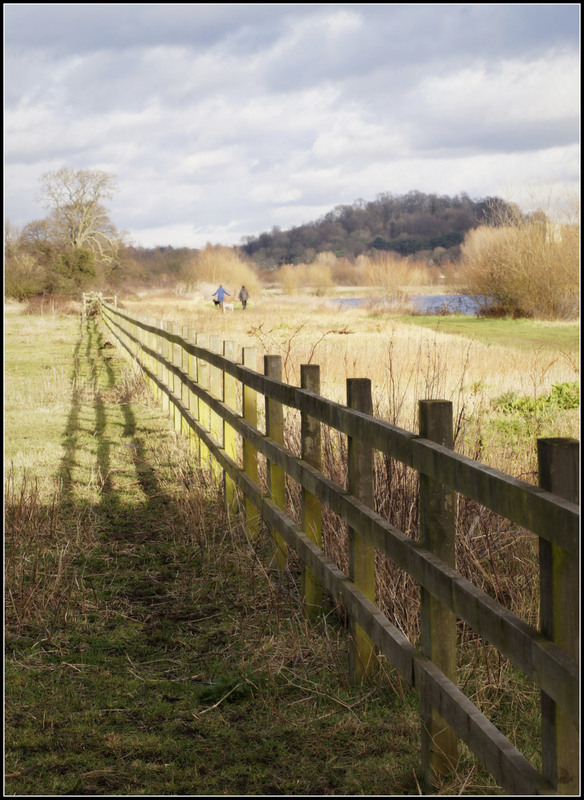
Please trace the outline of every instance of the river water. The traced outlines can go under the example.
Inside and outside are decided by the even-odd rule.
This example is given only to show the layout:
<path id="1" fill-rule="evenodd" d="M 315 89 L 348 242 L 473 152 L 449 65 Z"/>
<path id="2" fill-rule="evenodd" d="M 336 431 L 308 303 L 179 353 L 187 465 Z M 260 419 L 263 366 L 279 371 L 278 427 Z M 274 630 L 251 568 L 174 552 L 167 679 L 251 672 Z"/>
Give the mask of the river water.
<path id="1" fill-rule="evenodd" d="M 453 294 L 447 295 L 412 295 L 407 298 L 407 302 L 414 306 L 416 311 L 423 314 L 455 313 L 469 315 L 476 315 L 481 307 L 480 302 L 473 296 Z M 376 298 L 343 298 L 330 301 L 342 307 L 353 307 L 368 303 L 374 302 Z M 379 304 L 386 306 L 388 302 L 379 297 Z"/>

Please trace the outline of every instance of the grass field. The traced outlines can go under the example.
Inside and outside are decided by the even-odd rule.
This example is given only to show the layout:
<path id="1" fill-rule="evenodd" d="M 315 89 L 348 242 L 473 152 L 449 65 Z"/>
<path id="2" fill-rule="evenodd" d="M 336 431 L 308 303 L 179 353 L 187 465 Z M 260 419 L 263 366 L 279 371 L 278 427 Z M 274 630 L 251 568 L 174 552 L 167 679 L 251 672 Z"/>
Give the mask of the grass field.
<path id="1" fill-rule="evenodd" d="M 267 537 L 252 547 L 237 521 L 227 518 L 207 475 L 200 472 L 136 374 L 118 354 L 99 325 L 80 326 L 79 316 L 51 313 L 29 316 L 16 306 L 5 310 L 6 708 L 6 793 L 17 795 L 76 794 L 416 794 L 420 791 L 418 703 L 385 663 L 372 681 L 359 689 L 347 683 L 344 619 L 335 605 L 313 629 L 302 618 L 294 559 L 284 577 L 271 571 Z M 578 436 L 579 410 L 550 402 L 513 404 L 512 398 L 548 398 L 554 385 L 577 381 L 579 351 L 566 342 L 524 348 L 417 328 L 418 320 L 391 320 L 367 311 L 341 313 L 320 303 L 274 298 L 228 315 L 183 299 L 150 298 L 122 301 L 127 308 L 152 317 L 166 319 L 283 356 L 290 381 L 296 382 L 299 362 L 321 362 L 325 395 L 342 398 L 345 377 L 372 376 L 378 407 L 405 427 L 415 428 L 415 402 L 427 392 L 452 396 L 464 428 L 457 447 L 470 450 L 482 436 L 482 452 L 501 468 L 534 476 L 530 445 L 538 434 Z M 481 642 L 466 632 L 459 678 L 467 692 L 537 765 L 538 693 Z M 468 561 L 510 591 L 529 619 L 537 616 L 531 541 L 521 538 L 521 559 L 510 558 L 510 531 L 492 529 L 493 539 L 473 535 L 479 548 Z M 443 794 L 502 794 L 463 746 L 457 776 L 440 790 Z M 412 599 L 402 586 L 398 593 L 403 604 Z M 578 341 L 575 327 L 567 339 Z"/>
<path id="2" fill-rule="evenodd" d="M 5 793 L 11 795 L 350 794 L 415 793 L 417 789 L 417 725 L 415 700 L 402 691 L 391 672 L 359 690 L 347 685 L 346 640 L 333 612 L 312 630 L 302 618 L 294 581 L 279 578 L 267 569 L 268 554 L 248 545 L 240 527 L 226 519 L 216 493 L 192 464 L 171 426 L 97 328 L 80 329 L 78 317 L 6 316 L 6 536 Z"/>
<path id="3" fill-rule="evenodd" d="M 422 315 L 407 317 L 396 317 L 399 321 L 424 327 L 429 330 L 442 333 L 455 334 L 476 340 L 487 345 L 501 345 L 523 350 L 557 351 L 575 354 L 579 351 L 579 324 L 571 322 L 542 322 L 524 319 L 505 318 L 501 319 L 479 319 L 466 315 L 439 315 L 433 316 Z"/>
<path id="4" fill-rule="evenodd" d="M 234 341 L 240 346 L 256 346 L 259 354 L 258 368 L 262 370 L 262 354 L 281 354 L 285 379 L 297 386 L 300 382 L 300 363 L 321 364 L 321 393 L 332 400 L 346 402 L 346 378 L 371 378 L 376 415 L 409 430 L 416 431 L 419 399 L 451 399 L 458 433 L 455 447 L 461 452 L 530 482 L 538 479 L 535 458 L 537 437 L 564 436 L 579 438 L 579 407 L 567 408 L 543 401 L 554 393 L 554 386 L 569 386 L 572 390 L 579 385 L 579 325 L 575 323 L 544 323 L 527 320 L 494 319 L 489 320 L 458 316 L 425 316 L 395 317 L 374 307 L 341 308 L 328 298 L 283 295 L 272 292 L 253 299 L 245 312 L 236 306 L 234 313 L 216 313 L 209 299 L 200 294 L 192 298 L 151 295 L 122 300 L 125 309 L 155 319 L 168 320 L 196 331 Z M 511 397 L 533 400 L 533 413 L 510 413 L 503 399 Z"/>

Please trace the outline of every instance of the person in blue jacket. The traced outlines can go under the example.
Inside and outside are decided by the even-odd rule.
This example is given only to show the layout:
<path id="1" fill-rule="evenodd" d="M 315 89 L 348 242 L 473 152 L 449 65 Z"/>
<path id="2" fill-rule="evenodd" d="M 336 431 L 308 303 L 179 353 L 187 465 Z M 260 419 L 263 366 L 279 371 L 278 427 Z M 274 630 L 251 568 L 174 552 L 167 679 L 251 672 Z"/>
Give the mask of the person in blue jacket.
<path id="1" fill-rule="evenodd" d="M 221 284 L 218 289 L 214 292 L 212 296 L 218 298 L 214 302 L 217 307 L 218 305 L 223 312 L 224 306 L 225 297 L 231 295 L 223 288 Z"/>

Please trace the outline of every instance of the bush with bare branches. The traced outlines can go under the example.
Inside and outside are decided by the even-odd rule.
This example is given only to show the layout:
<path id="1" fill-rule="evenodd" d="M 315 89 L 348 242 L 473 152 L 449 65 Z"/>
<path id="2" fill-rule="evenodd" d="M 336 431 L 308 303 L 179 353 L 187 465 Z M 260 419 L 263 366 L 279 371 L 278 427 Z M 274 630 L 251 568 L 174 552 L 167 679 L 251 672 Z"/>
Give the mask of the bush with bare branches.
<path id="1" fill-rule="evenodd" d="M 482 226 L 469 232 L 462 247 L 467 289 L 472 294 L 484 298 L 485 310 L 503 315 L 544 319 L 567 319 L 576 317 L 579 312 L 579 225 L 575 214 L 561 217 L 540 210 L 528 215 L 522 214 L 518 208 L 508 207 L 495 218 L 493 226 Z"/>

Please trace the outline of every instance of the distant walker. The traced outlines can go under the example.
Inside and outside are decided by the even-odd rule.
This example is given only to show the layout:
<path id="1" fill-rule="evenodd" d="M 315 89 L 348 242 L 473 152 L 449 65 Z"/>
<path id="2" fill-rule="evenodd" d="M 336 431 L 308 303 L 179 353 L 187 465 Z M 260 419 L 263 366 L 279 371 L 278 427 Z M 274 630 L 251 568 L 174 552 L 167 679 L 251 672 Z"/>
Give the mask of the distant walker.
<path id="1" fill-rule="evenodd" d="M 243 284 L 238 294 L 238 298 L 242 304 L 243 309 L 246 309 L 247 302 L 250 296 L 248 291 Z"/>
<path id="2" fill-rule="evenodd" d="M 214 299 L 214 304 L 220 307 L 222 312 L 225 312 L 224 304 L 226 296 L 230 296 L 230 294 L 220 285 L 217 290 L 213 293 L 212 297 L 217 299 Z"/>

